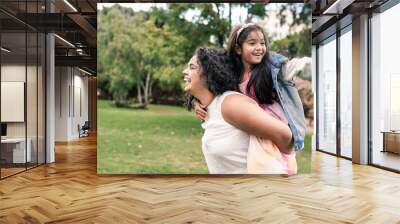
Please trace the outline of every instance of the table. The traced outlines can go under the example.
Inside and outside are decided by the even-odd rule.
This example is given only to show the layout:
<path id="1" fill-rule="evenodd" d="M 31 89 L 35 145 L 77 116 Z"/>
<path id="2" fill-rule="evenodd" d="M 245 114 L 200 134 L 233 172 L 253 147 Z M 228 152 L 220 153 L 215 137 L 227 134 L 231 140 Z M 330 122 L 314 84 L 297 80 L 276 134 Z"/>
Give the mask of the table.
<path id="1" fill-rule="evenodd" d="M 4 138 L 6 139 L 1 139 L 2 151 L 1 153 L 3 158 L 5 158 L 7 162 L 14 163 L 20 163 L 31 162 L 31 148 L 32 142 L 30 138 L 27 138 L 26 141 L 28 143 L 26 153 L 25 152 L 25 138 Z M 10 150 L 10 146 L 15 146 L 13 147 Z M 12 154 L 12 161 L 11 159 L 11 155 L 9 154 Z"/>

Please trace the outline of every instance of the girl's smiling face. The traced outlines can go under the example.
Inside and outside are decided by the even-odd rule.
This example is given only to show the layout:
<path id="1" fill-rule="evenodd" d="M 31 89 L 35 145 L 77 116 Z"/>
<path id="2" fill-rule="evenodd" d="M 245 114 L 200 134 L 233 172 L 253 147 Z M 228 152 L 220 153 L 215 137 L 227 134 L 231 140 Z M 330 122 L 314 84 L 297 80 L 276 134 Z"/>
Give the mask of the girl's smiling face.
<path id="1" fill-rule="evenodd" d="M 236 49 L 236 53 L 241 56 L 242 61 L 244 65 L 246 65 L 250 66 L 255 64 L 259 64 L 262 60 L 266 53 L 266 45 L 263 33 L 262 32 L 258 30 L 253 30 L 255 31 L 250 32 L 247 37 L 243 43 L 241 47 L 237 47 Z"/>

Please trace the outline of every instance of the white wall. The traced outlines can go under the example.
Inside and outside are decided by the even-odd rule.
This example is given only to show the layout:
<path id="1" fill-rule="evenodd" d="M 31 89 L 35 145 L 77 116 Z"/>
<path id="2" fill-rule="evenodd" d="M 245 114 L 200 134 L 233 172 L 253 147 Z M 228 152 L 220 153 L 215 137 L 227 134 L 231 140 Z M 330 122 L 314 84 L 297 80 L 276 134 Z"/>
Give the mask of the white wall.
<path id="1" fill-rule="evenodd" d="M 85 121 L 88 121 L 88 79 L 87 77 L 83 77 L 81 72 L 75 69 L 74 72 L 74 84 L 73 82 L 74 89 L 74 93 L 73 91 L 74 96 L 72 96 L 74 100 L 74 107 L 72 111 L 72 115 L 73 119 L 71 120 L 72 124 L 71 136 L 78 137 L 79 133 L 77 128 L 78 124 L 83 125 Z"/>
<path id="2" fill-rule="evenodd" d="M 68 115 L 69 117 L 68 110 L 69 106 L 68 101 L 69 100 L 68 91 L 70 81 L 70 77 L 68 75 L 68 67 L 56 67 L 55 70 L 55 141 L 68 141 Z"/>
<path id="3" fill-rule="evenodd" d="M 42 67 L 22 64 L 12 63 L 14 64 L 2 64 L 1 69 L 2 85 L 6 82 L 22 82 L 26 83 L 26 101 L 22 99 L 23 101 L 19 108 L 14 108 L 4 105 L 4 100 L 2 103 L 2 114 L 7 113 L 22 113 L 22 121 L 16 122 L 5 122 L 7 125 L 7 137 L 12 138 L 23 138 L 27 136 L 31 143 L 30 147 L 32 152 L 32 161 L 35 162 L 37 157 L 40 163 L 44 163 L 45 156 L 44 155 L 45 146 L 44 137 L 45 132 L 44 127 L 45 123 L 44 116 L 44 85 L 43 81 L 44 75 L 42 72 Z M 6 95 L 11 93 L 4 90 L 6 89 L 2 89 L 2 99 L 10 97 Z M 24 87 L 20 88 L 18 94 L 24 94 Z M 26 121 L 24 115 L 26 111 Z M 25 82 L 25 78 L 27 78 L 27 82 Z"/>
<path id="4" fill-rule="evenodd" d="M 13 64 L 15 65 L 8 64 L 10 65 L 4 65 L 4 63 L 1 67 L 1 76 L 2 74 L 1 80 L 4 81 L 20 81 L 25 82 L 25 76 L 26 72 L 25 69 L 26 69 L 25 65 L 26 64 L 22 65 Z"/>
<path id="5" fill-rule="evenodd" d="M 25 65 L 16 65 L 18 64 L 11 65 L 7 65 L 3 64 L 1 67 L 1 81 L 4 82 L 25 82 L 26 69 Z M 10 108 L 2 108 L 3 113 L 2 114 L 4 113 L 4 110 L 8 110 Z M 24 112 L 24 107 L 21 108 L 22 112 L 23 114 Z M 3 99 L 8 97 L 2 95 L 2 99 Z M 8 125 L 12 126 L 14 122 L 12 122 Z M 31 69 L 28 65 L 28 70 Z M 18 123 L 25 123 L 23 122 L 15 122 Z"/>
<path id="6" fill-rule="evenodd" d="M 24 65 L 12 64 L 3 64 L 1 67 L 1 81 L 16 81 L 25 82 L 25 78 L 26 70 L 25 63 Z M 7 136 L 10 137 L 25 137 L 25 122 L 7 122 Z M 6 108 L 1 108 L 1 110 L 6 110 Z"/>
<path id="7" fill-rule="evenodd" d="M 2 107 L 1 114 L 1 122 L 24 122 L 25 118 L 24 117 L 25 87 L 25 82 L 7 82 L 1 81 L 1 109 Z M 35 106 L 34 108 L 36 108 L 36 104 Z"/>
<path id="8" fill-rule="evenodd" d="M 83 125 L 88 119 L 88 78 L 82 75 L 85 75 L 75 68 L 69 67 L 56 67 L 56 75 L 55 108 L 56 130 L 55 141 L 68 141 L 79 138 L 78 128 L 78 124 Z"/>

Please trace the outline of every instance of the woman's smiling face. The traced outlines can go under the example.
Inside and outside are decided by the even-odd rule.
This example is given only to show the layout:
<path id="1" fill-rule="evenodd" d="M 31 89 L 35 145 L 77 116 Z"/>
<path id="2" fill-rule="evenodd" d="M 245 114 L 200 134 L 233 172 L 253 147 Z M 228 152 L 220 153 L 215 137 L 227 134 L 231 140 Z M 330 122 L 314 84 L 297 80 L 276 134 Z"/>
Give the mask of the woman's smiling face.
<path id="1" fill-rule="evenodd" d="M 258 30 L 253 30 L 255 31 L 250 32 L 240 48 L 237 48 L 236 52 L 240 55 L 243 63 L 250 65 L 259 64 L 266 53 L 266 45 L 263 33 L 262 32 Z"/>
<path id="2" fill-rule="evenodd" d="M 203 80 L 201 72 L 202 73 L 200 65 L 198 62 L 197 56 L 195 54 L 190 60 L 183 72 L 184 76 L 185 85 L 184 86 L 184 91 L 188 92 L 189 94 L 193 95 L 199 90 L 203 88 L 206 88 L 206 83 L 204 79 Z"/>

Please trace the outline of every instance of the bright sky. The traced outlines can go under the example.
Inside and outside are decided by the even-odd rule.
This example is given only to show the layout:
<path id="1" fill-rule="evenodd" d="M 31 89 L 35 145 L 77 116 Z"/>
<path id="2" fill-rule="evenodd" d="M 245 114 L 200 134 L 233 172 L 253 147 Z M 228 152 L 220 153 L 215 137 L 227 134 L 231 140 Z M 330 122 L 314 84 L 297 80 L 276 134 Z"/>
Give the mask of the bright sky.
<path id="1" fill-rule="evenodd" d="M 279 18 L 278 7 L 281 3 L 274 3 L 272 4 L 268 4 L 266 8 L 267 12 L 269 16 L 268 18 L 264 20 L 268 33 L 271 35 L 272 39 L 280 39 L 284 37 L 288 34 L 289 30 L 289 26 L 287 24 L 282 26 L 279 23 Z M 168 8 L 166 3 L 98 3 L 97 6 L 98 10 L 102 10 L 105 7 L 110 7 L 116 4 L 118 4 L 122 6 L 131 8 L 135 11 L 148 11 L 152 7 Z M 232 10 L 232 21 L 233 25 L 242 24 L 247 16 L 247 10 L 242 10 L 238 7 L 234 7 Z M 197 16 L 199 12 L 194 10 L 190 10 L 185 14 L 185 18 L 190 21 L 193 17 Z M 222 16 L 227 17 L 229 13 L 226 6 Z M 302 6 L 302 4 L 298 4 L 300 9 Z M 299 27 L 299 31 L 303 28 Z M 288 18 L 288 22 L 291 20 Z M 292 16 L 288 15 L 290 17 Z"/>
<path id="2" fill-rule="evenodd" d="M 98 10 L 102 10 L 104 6 L 105 7 L 110 7 L 116 4 L 118 4 L 124 7 L 128 7 L 133 9 L 134 11 L 138 11 L 142 10 L 143 11 L 148 11 L 152 7 L 168 8 L 166 3 L 98 3 L 97 6 Z M 239 15 L 232 17 L 233 21 L 232 21 L 234 25 L 237 24 L 241 23 L 241 20 L 243 20 L 246 18 L 247 14 L 244 10 L 240 10 L 240 9 L 236 7 L 232 9 L 232 14 L 235 15 Z M 193 16 L 196 16 L 196 12 L 192 11 L 188 13 L 187 12 L 186 19 L 190 20 Z M 223 16 L 227 17 L 229 12 L 227 11 L 229 10 L 225 10 Z"/>
<path id="3" fill-rule="evenodd" d="M 131 8 L 135 11 L 141 11 L 139 10 L 148 11 L 153 6 L 164 8 L 168 7 L 166 3 L 98 3 L 97 6 L 98 10 L 102 10 L 104 6 L 105 7 L 110 7 L 116 4 L 120 4 L 122 6 Z"/>

